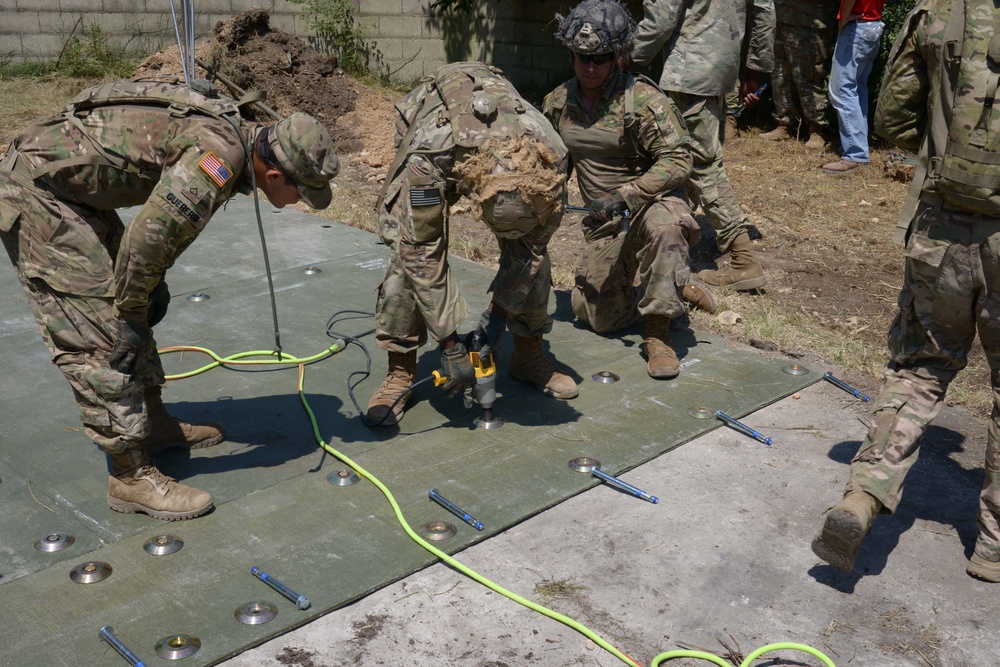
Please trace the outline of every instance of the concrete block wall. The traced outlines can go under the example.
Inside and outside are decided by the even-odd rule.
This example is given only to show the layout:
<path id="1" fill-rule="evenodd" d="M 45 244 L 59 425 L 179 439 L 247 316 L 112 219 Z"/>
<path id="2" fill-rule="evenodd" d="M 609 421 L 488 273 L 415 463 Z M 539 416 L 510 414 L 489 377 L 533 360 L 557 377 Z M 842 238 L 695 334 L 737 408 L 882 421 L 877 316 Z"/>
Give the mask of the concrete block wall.
<path id="1" fill-rule="evenodd" d="M 575 2 L 564 0 L 481 0 L 472 15 L 435 15 L 430 9 L 431 0 L 349 0 L 354 8 L 354 17 L 377 57 L 371 66 L 394 81 L 411 82 L 435 72 L 442 64 L 463 60 L 480 60 L 500 66 L 517 87 L 530 96 L 537 97 L 572 75 L 569 54 L 553 38 L 555 12 L 566 14 Z M 103 32 L 123 44 L 152 53 L 176 42 L 171 14 L 171 0 L 0 0 L 0 61 L 15 62 L 55 60 L 73 34 L 80 35 L 84 26 L 99 24 Z M 270 13 L 272 26 L 305 39 L 313 36 L 303 15 L 303 6 L 283 0 L 194 0 L 197 35 L 208 35 L 216 23 L 236 13 L 261 7 Z M 641 17 L 642 7 L 637 0 L 629 1 L 634 16 Z M 175 11 L 181 12 L 181 0 L 174 0 Z"/>

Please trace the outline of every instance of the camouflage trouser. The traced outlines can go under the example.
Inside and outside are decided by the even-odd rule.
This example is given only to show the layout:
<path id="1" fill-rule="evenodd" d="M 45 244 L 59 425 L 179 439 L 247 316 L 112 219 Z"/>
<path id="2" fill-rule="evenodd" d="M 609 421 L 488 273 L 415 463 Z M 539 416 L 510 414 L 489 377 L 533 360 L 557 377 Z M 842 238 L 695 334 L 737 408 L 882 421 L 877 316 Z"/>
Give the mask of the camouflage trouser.
<path id="1" fill-rule="evenodd" d="M 677 290 L 687 284 L 690 275 L 689 248 L 697 243 L 700 230 L 685 201 L 670 196 L 646 207 L 631 219 L 627 234 L 619 234 L 620 223 L 618 219 L 602 224 L 594 222 L 588 217 L 582 222 L 587 245 L 576 269 L 576 281 L 571 297 L 574 314 L 598 333 L 609 333 L 625 327 L 648 315 L 680 316 L 685 310 Z M 637 273 L 641 284 L 633 287 Z"/>
<path id="2" fill-rule="evenodd" d="M 776 29 L 774 50 L 775 66 L 772 76 L 772 92 L 775 108 L 774 112 L 775 118 L 793 120 L 799 117 L 796 102 L 801 106 L 802 113 L 808 122 L 825 128 L 830 125 L 829 111 L 830 107 L 827 91 L 827 81 L 836 34 L 833 29 L 820 31 L 809 27 L 795 26 L 779 22 Z"/>
<path id="3" fill-rule="evenodd" d="M 136 375 L 123 375 L 110 368 L 109 359 L 116 340 L 112 297 L 76 295 L 53 290 L 42 278 L 29 278 L 20 270 L 26 243 L 30 243 L 32 224 L 42 229 L 49 225 L 49 216 L 58 215 L 66 227 L 72 221 L 78 234 L 106 227 L 108 212 L 95 213 L 93 221 L 87 218 L 79 207 L 71 207 L 40 191 L 21 188 L 0 176 L 4 195 L 0 200 L 16 208 L 20 215 L 16 224 L 0 235 L 14 265 L 41 333 L 52 359 L 72 387 L 86 433 L 96 443 L 111 453 L 118 453 L 134 445 L 147 436 L 150 430 L 142 389 L 161 385 L 164 381 L 163 371 L 153 341 L 137 360 Z M 106 253 L 100 262 L 82 254 L 74 259 L 80 264 L 89 266 L 95 282 L 99 284 L 111 277 L 98 275 L 112 265 Z M 86 246 L 96 250 L 102 247 L 96 236 Z"/>
<path id="4" fill-rule="evenodd" d="M 421 155 L 412 155 L 398 178 L 389 187 L 379 215 L 379 229 L 382 240 L 390 250 L 389 264 L 379 288 L 376 309 L 376 339 L 380 349 L 396 352 L 413 352 L 427 342 L 428 331 L 436 342 L 455 332 L 469 312 L 448 265 L 448 216 L 447 185 L 439 169 Z M 498 238 L 500 250 L 499 268 L 492 285 L 493 301 L 507 311 L 509 331 L 518 336 L 538 336 L 551 330 L 548 306 L 551 284 L 551 265 L 545 246 L 561 219 L 557 217 L 549 225 L 539 225 L 533 232 L 516 239 Z M 411 202 L 411 191 L 438 188 L 438 198 L 421 196 L 416 207 Z"/>
<path id="5" fill-rule="evenodd" d="M 691 137 L 691 149 L 694 164 L 688 185 L 688 193 L 703 210 L 717 234 L 717 246 L 720 252 L 727 252 L 736 237 L 749 230 L 751 223 L 743 213 L 722 162 L 722 137 L 719 126 L 724 126 L 724 96 L 708 97 L 669 91 L 669 95 L 676 103 L 684 119 Z"/>
<path id="6" fill-rule="evenodd" d="M 977 331 L 990 366 L 994 403 L 985 456 L 985 480 L 980 499 L 978 548 L 991 558 L 1000 558 L 1000 315 L 1000 220 L 944 213 L 923 205 L 918 210 L 907 248 L 906 275 L 899 297 L 900 310 L 889 332 L 890 363 L 885 374 L 886 382 L 876 402 L 872 426 L 853 462 L 848 490 L 863 490 L 880 500 L 888 511 L 894 511 L 900 499 L 904 478 L 918 456 L 920 438 L 939 411 L 950 381 L 967 363 L 967 356 Z"/>

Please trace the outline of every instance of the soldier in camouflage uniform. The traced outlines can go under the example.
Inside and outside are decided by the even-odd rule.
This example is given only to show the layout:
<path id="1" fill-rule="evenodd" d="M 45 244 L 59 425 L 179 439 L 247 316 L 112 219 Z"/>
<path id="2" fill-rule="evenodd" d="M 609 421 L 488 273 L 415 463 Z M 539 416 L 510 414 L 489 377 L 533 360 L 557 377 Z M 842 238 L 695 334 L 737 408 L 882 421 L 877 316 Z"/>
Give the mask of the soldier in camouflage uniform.
<path id="1" fill-rule="evenodd" d="M 669 320 L 684 313 L 681 291 L 708 311 L 714 310 L 714 302 L 705 288 L 690 282 L 689 248 L 696 243 L 700 232 L 681 189 L 691 170 L 688 133 L 673 103 L 652 84 L 620 69 L 632 46 L 635 25 L 624 6 L 615 0 L 584 0 L 565 17 L 558 16 L 557 39 L 571 49 L 576 76 L 547 95 L 542 108 L 570 149 L 582 196 L 591 209 L 582 224 L 587 246 L 578 264 L 571 299 L 575 315 L 598 333 L 614 332 L 644 318 L 648 374 L 656 379 L 677 377 L 679 361 L 670 345 Z M 629 225 L 625 233 L 617 216 L 627 212 Z M 638 273 L 640 286 L 632 287 Z"/>
<path id="2" fill-rule="evenodd" d="M 639 23 L 632 58 L 638 64 L 648 64 L 662 48 L 666 53 L 660 86 L 676 102 L 692 139 L 693 168 L 687 192 L 701 207 L 717 233 L 717 245 L 720 253 L 730 252 L 730 264 L 723 269 L 701 271 L 695 276 L 707 285 L 736 290 L 762 289 L 766 282 L 762 267 L 753 250 L 749 236 L 750 222 L 741 209 L 722 163 L 723 130 L 725 123 L 725 98 L 739 78 L 742 82 L 741 98 L 758 89 L 758 73 L 770 73 L 773 67 L 774 9 L 772 0 L 644 0 L 644 19 Z M 746 67 L 741 78 L 741 44 L 747 28 L 748 11 L 750 31 Z"/>
<path id="3" fill-rule="evenodd" d="M 156 468 L 151 456 L 165 449 L 214 446 L 224 438 L 221 425 L 185 423 L 168 415 L 160 397 L 164 377 L 151 329 L 165 314 L 169 295 L 163 275 L 219 208 L 236 193 L 250 194 L 254 181 L 277 208 L 301 200 L 316 208 L 326 208 L 331 198 L 329 183 L 339 165 L 330 138 L 321 124 L 305 114 L 295 114 L 270 128 L 239 120 L 234 100 L 207 98 L 180 85 L 148 83 L 108 84 L 84 91 L 64 112 L 27 128 L 14 142 L 0 166 L 0 237 L 15 267 L 51 357 L 73 389 L 86 433 L 109 456 L 109 507 L 125 513 L 141 512 L 166 520 L 190 519 L 208 512 L 214 504 L 209 493 L 179 484 Z M 115 208 L 142 205 L 130 224 L 124 226 Z"/>
<path id="4" fill-rule="evenodd" d="M 987 438 L 984 483 L 980 497 L 979 536 L 967 568 L 968 574 L 992 582 L 1000 582 L 1000 315 L 996 305 L 1000 289 L 1000 169 L 996 156 L 1000 148 L 1000 116 L 991 108 L 1000 56 L 995 30 L 1000 14 L 993 0 L 922 0 L 909 15 L 894 44 L 876 111 L 875 128 L 880 136 L 906 149 L 919 152 L 913 183 L 895 240 L 906 244 L 906 266 L 898 313 L 887 338 L 891 355 L 884 385 L 875 404 L 872 426 L 853 461 L 844 499 L 828 512 L 811 548 L 820 558 L 843 570 L 853 569 L 858 550 L 877 512 L 892 513 L 900 501 L 904 478 L 918 456 L 920 439 L 941 408 L 949 383 L 964 366 L 977 332 L 990 366 L 995 403 Z"/>
<path id="5" fill-rule="evenodd" d="M 548 311 L 552 269 L 545 247 L 562 220 L 568 158 L 564 144 L 540 112 L 522 98 L 499 70 L 474 61 L 447 65 L 397 103 L 396 154 L 377 205 L 380 237 L 390 250 L 389 265 L 378 290 L 376 313 L 378 346 L 388 352 L 388 374 L 367 405 L 368 424 L 389 426 L 401 420 L 416 374 L 417 349 L 431 336 L 440 346 L 443 374 L 450 379 L 445 386 L 452 394 L 475 379 L 469 355 L 455 332 L 469 310 L 455 283 L 447 261 L 449 207 L 464 194 L 471 199 L 474 216 L 482 220 L 496 236 L 500 250 L 499 269 L 490 289 L 493 299 L 479 321 L 489 338 L 482 354 L 495 347 L 505 327 L 512 332 L 514 347 L 508 371 L 515 380 L 530 383 L 547 395 L 563 400 L 578 396 L 577 383 L 541 354 L 542 336 L 552 329 Z"/>
<path id="6" fill-rule="evenodd" d="M 774 48 L 775 61 L 771 87 L 775 107 L 774 116 L 780 126 L 774 130 L 761 134 L 761 138 L 770 141 L 782 141 L 796 138 L 802 121 L 807 123 L 810 135 L 805 147 L 822 151 L 830 126 L 830 107 L 827 91 L 827 81 L 836 35 L 838 0 L 816 0 L 808 3 L 797 0 L 774 0 L 777 19 Z M 799 107 L 803 117 L 799 118 Z"/>

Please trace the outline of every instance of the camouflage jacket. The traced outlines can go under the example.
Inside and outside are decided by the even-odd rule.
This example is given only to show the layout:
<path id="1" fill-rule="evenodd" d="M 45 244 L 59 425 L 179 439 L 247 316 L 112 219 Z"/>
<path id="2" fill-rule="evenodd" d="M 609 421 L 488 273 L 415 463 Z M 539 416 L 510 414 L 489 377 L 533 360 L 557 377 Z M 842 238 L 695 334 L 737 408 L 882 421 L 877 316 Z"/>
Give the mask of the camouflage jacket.
<path id="1" fill-rule="evenodd" d="M 924 198 L 942 194 L 936 174 L 947 161 L 941 158 L 952 152 L 948 147 L 985 120 L 984 135 L 995 144 L 1000 131 L 1000 119 L 987 100 L 989 80 L 996 81 L 995 69 L 987 64 L 990 41 L 1000 20 L 1000 12 L 991 0 L 964 0 L 966 23 L 978 26 L 978 42 L 963 44 L 960 32 L 957 46 L 947 46 L 945 34 L 951 15 L 963 5 L 962 0 L 920 0 L 906 19 L 891 51 L 874 118 L 875 132 L 890 142 L 911 151 L 918 151 L 918 166 L 907 207 L 900 221 L 901 226 L 912 211 L 915 199 L 914 192 Z M 957 58 L 949 61 L 947 54 L 950 50 L 961 54 L 961 59 L 976 63 L 984 73 L 979 83 L 963 79 Z M 1000 175 L 1000 166 L 987 160 L 981 168 L 986 171 L 977 178 L 996 180 Z M 995 215 L 1000 208 L 1000 198 L 993 189 L 992 204 L 981 211 Z M 968 116 L 959 116 L 958 98 L 972 103 L 962 106 Z M 959 146 L 953 150 L 960 155 L 969 148 Z M 957 133 L 949 134 L 949 127 L 957 128 Z"/>
<path id="2" fill-rule="evenodd" d="M 837 18 L 840 5 L 839 0 L 774 0 L 777 22 L 795 26 L 813 28 L 817 30 L 828 30 L 837 26 Z"/>
<path id="3" fill-rule="evenodd" d="M 570 151 L 583 198 L 586 203 L 610 193 L 618 193 L 633 212 L 637 212 L 648 203 L 672 194 L 688 179 L 692 166 L 689 134 L 671 99 L 655 87 L 626 73 L 620 73 L 609 81 L 605 90 L 589 114 L 583 105 L 579 83 L 576 77 L 557 88 L 544 99 L 543 112 L 558 130 Z M 624 129 L 624 116 L 634 112 L 637 128 L 635 135 L 635 150 L 630 150 L 629 140 Z M 627 109 L 625 90 L 630 83 L 634 85 L 634 110 Z"/>
<path id="4" fill-rule="evenodd" d="M 731 92 L 739 78 L 741 63 L 741 47 L 748 23 L 750 30 L 746 68 L 760 72 L 772 72 L 774 59 L 773 54 L 775 19 L 773 0 L 644 0 L 644 19 L 639 23 L 632 58 L 639 64 L 649 63 L 660 50 L 664 50 L 664 65 L 659 87 L 665 90 L 705 96 L 716 96 Z"/>
<path id="5" fill-rule="evenodd" d="M 12 166 L 15 179 L 26 187 L 37 187 L 80 209 L 81 216 L 64 220 L 52 219 L 49 229 L 20 230 L 32 239 L 29 256 L 22 255 L 19 262 L 27 277 L 40 277 L 58 291 L 88 296 L 114 296 L 117 313 L 127 319 L 145 319 L 149 293 L 176 259 L 199 234 L 216 210 L 238 191 L 250 193 L 246 156 L 235 129 L 227 121 L 197 114 L 179 115 L 165 107 L 136 105 L 118 105 L 95 108 L 76 115 L 86 132 L 62 115 L 46 119 L 26 129 L 13 143 L 5 165 Z M 102 212 L 130 206 L 141 206 L 131 223 L 124 228 L 118 248 L 104 247 L 87 223 L 88 211 Z M 72 162 L 102 152 L 125 159 L 129 167 Z M 241 127 L 247 141 L 252 141 L 257 125 L 246 123 Z"/>

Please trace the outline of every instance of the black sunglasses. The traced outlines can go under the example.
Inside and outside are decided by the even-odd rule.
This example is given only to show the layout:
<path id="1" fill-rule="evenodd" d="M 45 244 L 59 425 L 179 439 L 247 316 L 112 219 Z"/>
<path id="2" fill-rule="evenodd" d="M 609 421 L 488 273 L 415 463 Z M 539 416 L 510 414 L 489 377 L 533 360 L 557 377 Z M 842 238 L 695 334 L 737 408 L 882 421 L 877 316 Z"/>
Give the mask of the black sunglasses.
<path id="1" fill-rule="evenodd" d="M 583 64 L 605 65 L 615 57 L 613 52 L 608 53 L 598 54 L 583 54 L 575 53 L 574 56 Z"/>

